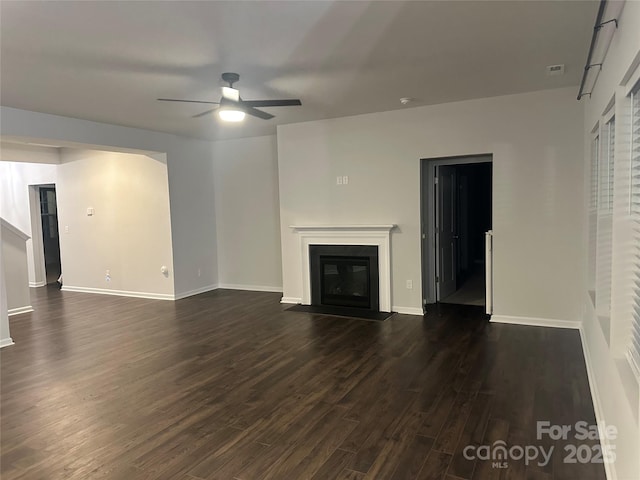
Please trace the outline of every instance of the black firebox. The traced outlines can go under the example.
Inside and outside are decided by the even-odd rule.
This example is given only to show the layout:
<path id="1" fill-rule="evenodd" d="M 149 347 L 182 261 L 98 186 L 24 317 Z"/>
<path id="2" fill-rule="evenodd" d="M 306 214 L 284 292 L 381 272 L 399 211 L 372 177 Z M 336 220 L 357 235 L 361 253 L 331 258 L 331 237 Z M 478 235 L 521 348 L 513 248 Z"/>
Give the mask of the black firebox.
<path id="1" fill-rule="evenodd" d="M 365 245 L 309 245 L 311 292 L 311 304 L 318 306 L 343 307 L 375 311 L 379 311 L 379 286 L 378 247 Z"/>

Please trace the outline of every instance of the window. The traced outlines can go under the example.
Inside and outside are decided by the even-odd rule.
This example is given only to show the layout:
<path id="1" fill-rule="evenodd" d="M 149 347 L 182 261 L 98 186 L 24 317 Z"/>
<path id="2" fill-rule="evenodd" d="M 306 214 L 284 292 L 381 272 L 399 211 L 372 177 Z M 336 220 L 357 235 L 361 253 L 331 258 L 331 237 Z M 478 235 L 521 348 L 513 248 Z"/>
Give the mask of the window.
<path id="1" fill-rule="evenodd" d="M 606 136 L 605 140 L 606 144 L 603 152 L 602 165 L 600 165 L 600 175 L 599 186 L 600 188 L 599 205 L 601 213 L 611 213 L 613 209 L 614 179 L 614 157 L 615 135 L 615 117 L 612 117 L 606 124 L 604 134 Z"/>
<path id="2" fill-rule="evenodd" d="M 632 224 L 632 233 L 634 249 L 631 260 L 632 264 L 631 288 L 632 296 L 631 321 L 627 352 L 627 357 L 636 375 L 640 380 L 640 292 L 638 286 L 640 286 L 640 85 L 637 85 L 631 94 L 631 154 L 630 177 L 630 213 Z"/>
<path id="3" fill-rule="evenodd" d="M 631 124 L 632 136 L 631 159 L 631 171 L 630 214 L 636 218 L 640 217 L 640 85 L 638 85 L 632 94 L 631 109 Z"/>
<path id="4" fill-rule="evenodd" d="M 600 322 L 606 337 L 610 337 L 610 327 L 612 280 L 613 226 L 612 222 L 613 206 L 615 129 L 615 117 L 611 116 L 605 123 L 601 133 L 602 141 L 602 149 L 599 161 L 598 198 L 596 264 L 596 282 L 595 303 Z M 612 107 L 610 112 L 614 112 Z"/>
<path id="5" fill-rule="evenodd" d="M 594 210 L 597 208 L 598 202 L 598 188 L 599 154 L 599 136 L 595 135 L 592 141 L 591 150 L 591 176 L 590 180 L 591 184 L 590 199 L 590 208 Z"/>
<path id="6" fill-rule="evenodd" d="M 588 231 L 588 287 L 594 306 L 596 303 L 596 284 L 597 240 L 598 230 L 597 225 L 598 221 L 597 208 L 598 203 L 599 157 L 599 124 L 593 130 L 594 135 L 591 142 L 590 177 L 589 208 Z"/>

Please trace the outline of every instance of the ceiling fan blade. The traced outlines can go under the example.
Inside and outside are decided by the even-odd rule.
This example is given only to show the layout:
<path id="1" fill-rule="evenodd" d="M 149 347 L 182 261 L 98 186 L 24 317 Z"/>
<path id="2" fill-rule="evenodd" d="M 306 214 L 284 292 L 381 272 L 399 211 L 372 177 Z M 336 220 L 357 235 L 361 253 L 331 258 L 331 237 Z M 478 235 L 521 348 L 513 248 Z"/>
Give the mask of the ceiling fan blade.
<path id="1" fill-rule="evenodd" d="M 198 114 L 192 116 L 192 118 L 198 118 L 209 114 L 217 110 L 220 107 L 215 107 L 213 108 Z"/>
<path id="2" fill-rule="evenodd" d="M 270 120 L 268 119 L 274 118 L 274 115 L 268 113 L 254 108 L 245 104 L 242 102 L 243 103 L 241 107 L 241 108 L 245 113 L 265 120 Z"/>
<path id="3" fill-rule="evenodd" d="M 267 107 L 290 106 L 298 106 L 302 105 L 301 100 L 297 99 L 283 99 L 279 100 L 241 100 L 242 104 L 253 107 Z"/>
<path id="4" fill-rule="evenodd" d="M 157 101 L 176 102 L 194 103 L 203 104 L 213 104 L 217 105 L 220 103 L 218 102 L 203 101 L 193 100 L 176 99 L 162 98 L 158 98 Z"/>

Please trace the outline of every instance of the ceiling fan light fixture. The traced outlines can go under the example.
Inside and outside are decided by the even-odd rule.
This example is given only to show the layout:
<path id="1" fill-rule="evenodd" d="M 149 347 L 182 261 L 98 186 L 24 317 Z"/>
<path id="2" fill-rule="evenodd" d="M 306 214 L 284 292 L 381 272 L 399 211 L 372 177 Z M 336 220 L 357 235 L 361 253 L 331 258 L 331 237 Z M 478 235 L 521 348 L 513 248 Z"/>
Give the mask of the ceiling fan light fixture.
<path id="1" fill-rule="evenodd" d="M 245 116 L 245 112 L 241 110 L 237 110 L 232 108 L 221 108 L 218 112 L 220 119 L 227 122 L 240 122 L 244 120 Z"/>
<path id="2" fill-rule="evenodd" d="M 246 114 L 263 120 L 269 120 L 275 117 L 273 114 L 261 110 L 255 107 L 273 107 L 298 106 L 302 105 L 301 99 L 277 99 L 255 100 L 243 100 L 240 96 L 239 89 L 233 88 L 233 84 L 239 80 L 239 76 L 237 73 L 227 72 L 222 74 L 222 80 L 228 83 L 229 86 L 222 87 L 222 96 L 219 102 L 182 99 L 164 98 L 157 98 L 158 101 L 174 102 L 197 103 L 219 106 L 197 114 L 191 118 L 199 118 L 209 114 L 217 110 L 219 118 L 223 121 L 228 122 L 242 122 Z"/>

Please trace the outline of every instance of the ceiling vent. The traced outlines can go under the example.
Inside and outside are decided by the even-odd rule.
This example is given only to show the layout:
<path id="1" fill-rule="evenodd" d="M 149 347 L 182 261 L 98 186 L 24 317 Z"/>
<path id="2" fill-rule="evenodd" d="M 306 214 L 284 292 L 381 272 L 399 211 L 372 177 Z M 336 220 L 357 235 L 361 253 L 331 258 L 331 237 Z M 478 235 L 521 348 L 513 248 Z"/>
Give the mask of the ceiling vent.
<path id="1" fill-rule="evenodd" d="M 552 76 L 563 75 L 565 67 L 564 64 L 558 64 L 556 65 L 550 65 L 546 67 L 546 70 L 547 76 Z"/>

